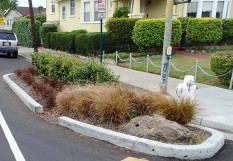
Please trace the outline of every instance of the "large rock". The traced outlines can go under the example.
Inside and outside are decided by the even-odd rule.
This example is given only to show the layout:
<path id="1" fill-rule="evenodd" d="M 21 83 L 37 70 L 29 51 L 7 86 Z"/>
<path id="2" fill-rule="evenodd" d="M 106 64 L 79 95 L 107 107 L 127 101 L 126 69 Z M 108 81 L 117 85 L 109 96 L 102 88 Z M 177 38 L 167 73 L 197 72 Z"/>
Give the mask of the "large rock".
<path id="1" fill-rule="evenodd" d="M 147 116 L 143 116 L 137 117 L 133 119 L 128 123 L 120 126 L 119 130 L 125 133 L 140 137 L 146 138 L 150 139 L 161 140 L 168 142 L 172 142 L 176 140 L 180 140 L 186 136 L 190 136 L 190 131 L 185 127 L 173 121 L 170 121 L 164 118 L 163 116 L 157 115 L 150 116 L 146 115 Z"/>

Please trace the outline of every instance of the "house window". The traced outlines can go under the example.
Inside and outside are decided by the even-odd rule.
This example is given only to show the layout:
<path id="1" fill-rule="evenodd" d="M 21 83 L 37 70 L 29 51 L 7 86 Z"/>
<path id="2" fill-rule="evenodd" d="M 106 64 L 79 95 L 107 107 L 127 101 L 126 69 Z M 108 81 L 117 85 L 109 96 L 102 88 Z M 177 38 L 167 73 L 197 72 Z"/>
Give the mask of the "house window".
<path id="1" fill-rule="evenodd" d="M 217 4 L 216 18 L 223 18 L 223 11 L 224 5 L 224 1 L 219 1 Z"/>
<path id="2" fill-rule="evenodd" d="M 70 16 L 74 16 L 75 14 L 75 1 L 74 0 L 70 0 Z"/>
<path id="3" fill-rule="evenodd" d="M 144 13 L 145 1 L 146 0 L 140 0 L 140 13 Z"/>
<path id="4" fill-rule="evenodd" d="M 83 4 L 83 9 L 84 7 L 83 14 L 83 22 L 90 22 L 90 1 L 84 1 Z"/>
<path id="5" fill-rule="evenodd" d="M 230 0 L 192 0 L 192 2 L 185 5 L 184 9 L 187 17 L 198 17 L 196 18 L 205 17 L 224 18 L 229 18 L 229 13 L 231 8 L 228 7 Z"/>
<path id="6" fill-rule="evenodd" d="M 99 21 L 98 14 L 98 1 L 96 0 L 94 2 L 94 21 Z"/>
<path id="7" fill-rule="evenodd" d="M 112 0 L 108 0 L 108 9 L 111 10 L 112 10 L 113 4 Z"/>
<path id="8" fill-rule="evenodd" d="M 188 3 L 187 10 L 187 17 L 196 17 L 197 15 L 197 9 L 198 3 L 196 2 L 190 2 L 192 3 Z"/>
<path id="9" fill-rule="evenodd" d="M 213 5 L 213 1 L 205 1 L 204 3 L 203 1 L 202 15 L 202 17 L 211 17 L 212 15 Z"/>
<path id="10" fill-rule="evenodd" d="M 55 0 L 51 0 L 51 13 L 55 13 Z"/>
<path id="11" fill-rule="evenodd" d="M 63 21 L 64 20 L 66 19 L 66 7 L 64 6 L 62 6 L 61 11 L 62 9 L 61 15 L 62 13 L 61 17 Z"/>

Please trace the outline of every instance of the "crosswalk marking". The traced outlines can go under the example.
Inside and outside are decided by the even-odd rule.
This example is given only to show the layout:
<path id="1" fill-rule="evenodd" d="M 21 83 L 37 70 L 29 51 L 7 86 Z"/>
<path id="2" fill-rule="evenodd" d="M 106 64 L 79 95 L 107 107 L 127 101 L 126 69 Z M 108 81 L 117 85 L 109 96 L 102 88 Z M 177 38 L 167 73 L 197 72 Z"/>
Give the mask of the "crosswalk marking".
<path id="1" fill-rule="evenodd" d="M 24 157 L 21 152 L 11 132 L 0 110 L 0 124 L 2 128 L 6 138 L 8 142 L 13 153 L 16 160 L 17 161 L 25 161 Z"/>
<path id="2" fill-rule="evenodd" d="M 121 161 L 147 161 L 149 160 L 135 158 L 129 157 L 127 158 L 126 158 L 123 160 Z"/>

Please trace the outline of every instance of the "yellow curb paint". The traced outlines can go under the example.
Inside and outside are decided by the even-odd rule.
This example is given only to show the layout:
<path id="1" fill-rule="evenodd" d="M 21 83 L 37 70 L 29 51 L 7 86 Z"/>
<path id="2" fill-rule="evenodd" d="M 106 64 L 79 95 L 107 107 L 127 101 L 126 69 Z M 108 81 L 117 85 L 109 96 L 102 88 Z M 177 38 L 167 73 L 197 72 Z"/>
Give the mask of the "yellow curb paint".
<path id="1" fill-rule="evenodd" d="M 147 161 L 149 160 L 135 158 L 129 157 L 127 158 L 126 158 L 123 160 L 121 161 Z"/>

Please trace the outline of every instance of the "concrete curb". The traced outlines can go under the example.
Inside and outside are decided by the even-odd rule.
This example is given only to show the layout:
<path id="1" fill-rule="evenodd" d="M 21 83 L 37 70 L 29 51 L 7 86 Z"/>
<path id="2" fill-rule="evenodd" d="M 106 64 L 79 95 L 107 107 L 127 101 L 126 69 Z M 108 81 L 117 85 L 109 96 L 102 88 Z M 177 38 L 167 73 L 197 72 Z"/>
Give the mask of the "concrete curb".
<path id="1" fill-rule="evenodd" d="M 3 75 L 3 79 L 8 85 L 18 96 L 22 101 L 32 112 L 37 113 L 43 113 L 43 109 L 42 105 L 38 104 L 36 101 L 25 92 L 15 83 L 9 78 L 9 76 L 15 74 L 13 73 L 9 74 Z"/>
<path id="2" fill-rule="evenodd" d="M 182 159 L 188 159 L 192 160 L 199 159 L 204 159 L 213 157 L 222 147 L 224 144 L 224 137 L 222 133 L 212 129 L 204 127 L 198 126 L 194 126 L 205 130 L 213 135 L 201 144 L 197 145 L 180 145 L 168 144 L 150 140 L 124 134 L 110 130 L 88 124 L 66 117 L 58 117 L 58 124 L 74 131 L 83 135 L 84 135 L 109 142 L 121 147 L 136 151 L 142 152 L 148 154 L 161 156 L 166 157 L 172 157 Z"/>

